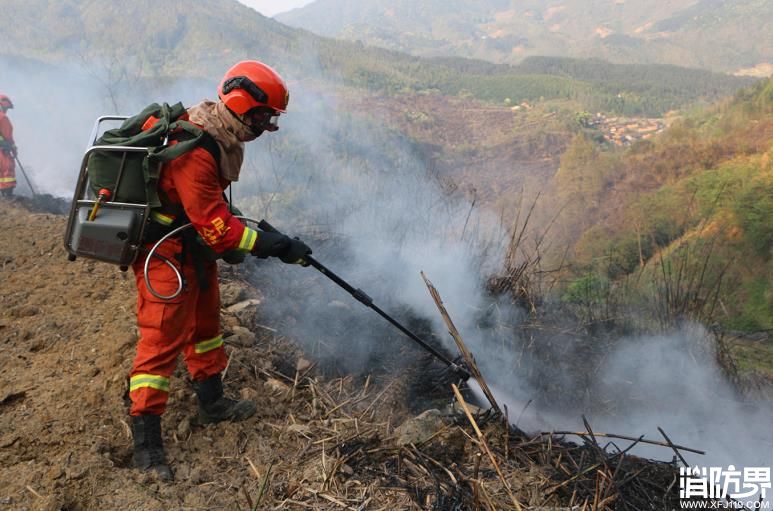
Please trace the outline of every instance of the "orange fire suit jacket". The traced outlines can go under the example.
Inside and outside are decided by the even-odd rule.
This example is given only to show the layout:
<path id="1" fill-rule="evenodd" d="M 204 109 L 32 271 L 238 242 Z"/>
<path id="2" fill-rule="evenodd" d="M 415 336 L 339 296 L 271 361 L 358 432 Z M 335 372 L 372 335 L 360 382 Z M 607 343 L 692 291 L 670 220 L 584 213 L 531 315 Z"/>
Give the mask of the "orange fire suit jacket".
<path id="1" fill-rule="evenodd" d="M 228 205 L 223 197 L 223 192 L 231 184 L 220 176 L 218 164 L 211 153 L 199 147 L 167 164 L 159 182 L 159 188 L 172 204 L 182 204 L 186 215 L 203 241 L 213 250 L 219 254 L 235 249 L 250 251 L 254 248 L 258 236 L 257 231 L 246 226 L 230 212 Z M 153 219 L 162 224 L 170 225 L 176 218 L 173 212 L 167 212 L 163 209 L 153 215 Z M 157 120 L 151 117 L 143 128 L 149 128 Z"/>
<path id="2" fill-rule="evenodd" d="M 13 151 L 15 151 L 15 144 L 13 138 L 13 129 L 10 121 L 4 112 L 0 111 L 0 189 L 14 188 L 16 186 L 15 165 Z"/>

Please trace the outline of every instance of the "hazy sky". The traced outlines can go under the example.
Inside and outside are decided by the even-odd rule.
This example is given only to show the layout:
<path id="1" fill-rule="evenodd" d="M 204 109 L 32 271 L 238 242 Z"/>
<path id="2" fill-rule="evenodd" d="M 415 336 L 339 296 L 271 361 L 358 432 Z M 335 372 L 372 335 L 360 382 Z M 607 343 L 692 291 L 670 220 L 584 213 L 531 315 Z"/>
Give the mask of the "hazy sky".
<path id="1" fill-rule="evenodd" d="M 291 10 L 291 9 L 303 6 L 312 2 L 314 0 L 239 0 L 240 2 L 253 8 L 266 16 L 272 16 L 279 13 Z"/>

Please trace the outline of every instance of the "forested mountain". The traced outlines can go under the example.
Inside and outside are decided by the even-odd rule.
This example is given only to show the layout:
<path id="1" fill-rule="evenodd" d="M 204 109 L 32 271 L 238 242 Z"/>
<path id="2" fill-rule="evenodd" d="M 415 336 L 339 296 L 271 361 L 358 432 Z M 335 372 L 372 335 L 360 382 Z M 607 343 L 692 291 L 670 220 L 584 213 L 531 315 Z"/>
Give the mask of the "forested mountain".
<path id="1" fill-rule="evenodd" d="M 63 0 L 59 2 L 8 0 L 3 3 L 5 18 L 14 22 L 4 23 L 0 31 L 4 44 L 2 52 L 50 62 L 89 63 L 110 65 L 116 60 L 145 76 L 196 77 L 210 77 L 213 72 L 221 73 L 232 61 L 242 58 L 259 56 L 285 71 L 302 61 L 304 45 L 313 46 L 321 43 L 319 37 L 282 25 L 235 1 L 206 0 L 187 2 L 177 0 L 157 2 L 147 0 L 133 1 L 98 2 L 85 0 Z"/>
<path id="2" fill-rule="evenodd" d="M 245 58 L 261 58 L 293 80 L 317 80 L 351 86 L 367 92 L 399 94 L 403 91 L 460 95 L 497 103 L 561 99 L 577 100 L 587 110 L 654 116 L 702 98 L 711 100 L 734 92 L 749 80 L 671 66 L 618 66 L 599 61 L 578 61 L 567 59 L 530 59 L 516 67 L 459 59 L 424 59 L 351 42 L 337 41 L 286 26 L 232 0 L 203 0 L 194 3 L 177 0 L 158 2 L 146 0 L 103 3 L 80 0 L 68 0 L 52 3 L 41 0 L 6 0 L 3 7 L 8 19 L 15 20 L 0 27 L 5 54 L 101 70 L 109 76 L 164 77 L 172 79 L 219 76 L 232 62 Z"/>
<path id="3" fill-rule="evenodd" d="M 765 0 L 679 0 L 668 2 L 657 0 L 452 0 L 317 0 L 309 5 L 277 16 L 282 22 L 328 36 L 349 39 L 425 56 L 464 56 L 499 62 L 516 63 L 529 56 L 542 55 L 600 58 L 621 63 L 664 63 L 732 72 L 765 64 L 773 64 L 773 42 L 770 37 L 773 4 Z"/>

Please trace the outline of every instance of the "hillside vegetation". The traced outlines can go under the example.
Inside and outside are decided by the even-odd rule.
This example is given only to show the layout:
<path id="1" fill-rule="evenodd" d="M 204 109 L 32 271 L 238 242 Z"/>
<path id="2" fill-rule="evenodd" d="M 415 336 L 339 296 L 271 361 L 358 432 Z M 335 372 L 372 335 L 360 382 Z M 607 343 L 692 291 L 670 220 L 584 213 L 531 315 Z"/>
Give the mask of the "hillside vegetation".
<path id="1" fill-rule="evenodd" d="M 773 78 L 738 93 L 732 100 L 684 117 L 658 138 L 637 143 L 628 149 L 610 149 L 578 134 L 562 156 L 559 170 L 554 179 L 556 194 L 567 208 L 559 223 L 559 236 L 574 246 L 576 258 L 572 265 L 577 279 L 569 287 L 575 290 L 572 300 L 603 303 L 615 282 L 637 283 L 636 292 L 656 303 L 664 317 L 690 316 L 717 321 L 729 328 L 749 331 L 773 329 L 773 138 Z"/>
<path id="2" fill-rule="evenodd" d="M 529 0 L 516 2 L 509 0 L 455 0 L 451 2 L 435 0 L 317 0 L 306 6 L 277 16 L 280 21 L 327 36 L 348 39 L 424 56 L 460 56 L 484 59 L 500 63 L 516 63 L 529 56 L 546 55 L 582 58 L 595 57 L 621 63 L 658 63 L 732 71 L 772 62 L 773 49 L 769 35 L 773 6 L 764 0 L 745 0 L 729 2 L 718 0 L 639 1 L 611 0 Z"/>
<path id="3" fill-rule="evenodd" d="M 9 0 L 4 3 L 4 13 L 15 22 L 2 27 L 6 55 L 85 68 L 103 75 L 106 81 L 134 78 L 172 79 L 201 78 L 212 81 L 237 59 L 258 58 L 270 63 L 290 79 L 342 84 L 371 93 L 398 95 L 406 91 L 470 97 L 499 104 L 555 99 L 579 101 L 586 110 L 611 112 L 628 115 L 656 116 L 700 99 L 715 100 L 749 83 L 749 79 L 669 66 L 616 66 L 600 61 L 533 59 L 516 68 L 460 59 L 424 59 L 354 43 L 328 39 L 282 25 L 232 0 L 204 0 L 193 3 L 174 0 L 159 3 L 146 0 L 100 4 L 83 0 L 64 0 L 60 2 Z M 131 30 L 126 30 L 126 20 L 132 20 Z"/>

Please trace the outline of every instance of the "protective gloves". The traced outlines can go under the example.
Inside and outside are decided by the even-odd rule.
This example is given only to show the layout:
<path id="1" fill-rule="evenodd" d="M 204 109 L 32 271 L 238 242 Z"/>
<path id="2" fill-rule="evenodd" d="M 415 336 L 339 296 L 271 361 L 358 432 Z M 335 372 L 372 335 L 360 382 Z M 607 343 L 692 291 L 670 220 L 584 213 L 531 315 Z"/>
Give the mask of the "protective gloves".
<path id="1" fill-rule="evenodd" d="M 225 262 L 232 265 L 243 263 L 246 257 L 246 253 L 241 250 L 232 250 L 226 252 L 222 254 L 221 259 Z"/>
<path id="2" fill-rule="evenodd" d="M 283 234 L 260 230 L 256 246 L 251 253 L 258 258 L 278 257 L 283 262 L 287 264 L 299 264 L 303 266 L 308 266 L 309 262 L 305 261 L 304 256 L 312 254 L 312 250 L 304 243 L 297 238 L 291 238 Z"/>

